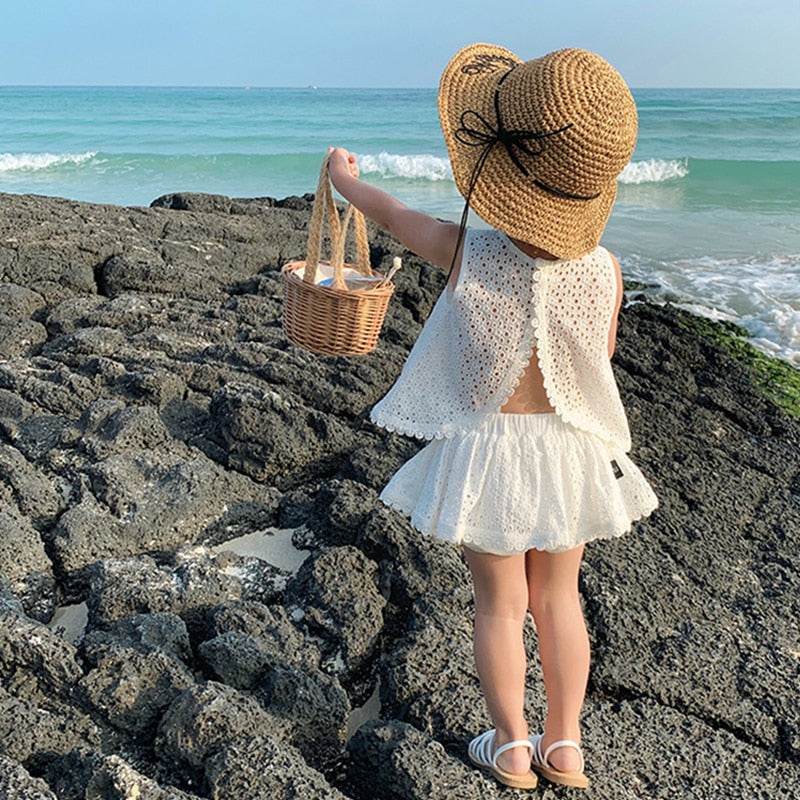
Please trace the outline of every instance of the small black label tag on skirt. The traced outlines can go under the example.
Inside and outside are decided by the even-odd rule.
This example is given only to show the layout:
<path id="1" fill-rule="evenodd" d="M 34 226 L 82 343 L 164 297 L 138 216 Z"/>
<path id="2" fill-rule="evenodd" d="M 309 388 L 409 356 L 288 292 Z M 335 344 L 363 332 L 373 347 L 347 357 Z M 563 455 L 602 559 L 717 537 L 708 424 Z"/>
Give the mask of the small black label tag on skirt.
<path id="1" fill-rule="evenodd" d="M 619 479 L 623 477 L 623 473 L 618 463 L 614 459 L 611 462 L 613 473 L 616 479 Z"/>

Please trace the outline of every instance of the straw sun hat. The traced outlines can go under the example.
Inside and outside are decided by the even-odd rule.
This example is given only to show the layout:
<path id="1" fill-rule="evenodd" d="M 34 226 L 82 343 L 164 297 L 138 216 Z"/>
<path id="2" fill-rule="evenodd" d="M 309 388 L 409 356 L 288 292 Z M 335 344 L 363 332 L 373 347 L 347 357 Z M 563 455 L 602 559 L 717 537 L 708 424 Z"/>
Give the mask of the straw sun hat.
<path id="1" fill-rule="evenodd" d="M 581 49 L 563 49 L 524 63 L 505 48 L 488 44 L 473 44 L 459 51 L 446 67 L 440 82 L 438 98 L 439 115 L 457 187 L 474 211 L 493 227 L 514 238 L 527 242 L 561 258 L 574 258 L 592 250 L 599 241 L 616 196 L 617 177 L 633 153 L 637 131 L 636 105 L 626 84 L 617 71 L 598 55 Z"/>

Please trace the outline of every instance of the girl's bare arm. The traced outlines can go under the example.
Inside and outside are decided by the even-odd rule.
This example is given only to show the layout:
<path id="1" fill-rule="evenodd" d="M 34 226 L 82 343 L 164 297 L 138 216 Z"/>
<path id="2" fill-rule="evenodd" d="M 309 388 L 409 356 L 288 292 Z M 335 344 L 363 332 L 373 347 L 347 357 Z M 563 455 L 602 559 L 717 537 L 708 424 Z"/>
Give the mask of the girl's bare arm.
<path id="1" fill-rule="evenodd" d="M 452 223 L 441 222 L 428 215 L 410 208 L 392 196 L 369 184 L 360 181 L 355 157 L 342 147 L 330 150 L 329 172 L 333 185 L 340 194 L 369 218 L 388 231 L 412 252 L 444 269 L 449 269 L 458 234 L 458 226 Z"/>

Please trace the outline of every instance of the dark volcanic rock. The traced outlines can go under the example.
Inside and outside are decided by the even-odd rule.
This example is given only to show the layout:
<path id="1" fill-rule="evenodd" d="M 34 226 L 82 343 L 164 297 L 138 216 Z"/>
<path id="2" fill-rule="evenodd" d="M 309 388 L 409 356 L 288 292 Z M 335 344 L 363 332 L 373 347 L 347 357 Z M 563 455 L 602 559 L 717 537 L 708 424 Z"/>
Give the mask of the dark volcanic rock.
<path id="1" fill-rule="evenodd" d="M 154 408 L 126 408 L 113 400 L 91 404 L 81 419 L 83 431 L 82 447 L 91 457 L 91 464 L 86 469 L 81 499 L 62 515 L 52 533 L 52 548 L 59 570 L 80 584 L 89 565 L 101 559 L 175 550 L 185 543 L 219 537 L 220 532 L 242 525 L 265 527 L 272 523 L 278 492 L 257 485 L 243 476 L 228 472 L 202 453 L 174 440 Z"/>
<path id="2" fill-rule="evenodd" d="M 46 777 L 60 800 L 134 800 L 199 800 L 199 796 L 179 790 L 173 786 L 161 784 L 153 778 L 145 774 L 119 755 L 103 756 L 84 749 L 76 749 L 65 757 L 55 758 L 48 766 Z"/>
<path id="3" fill-rule="evenodd" d="M 326 464 L 352 446 L 354 437 L 350 430 L 325 413 L 303 406 L 291 397 L 285 397 L 272 390 L 260 391 L 247 387 L 228 386 L 217 392 L 211 402 L 210 413 L 215 421 L 217 439 L 228 454 L 227 465 L 257 480 L 284 488 L 300 481 L 313 468 L 325 470 Z"/>
<path id="4" fill-rule="evenodd" d="M 327 643 L 326 651 L 331 658 L 340 658 L 342 662 L 341 671 L 346 675 L 351 675 L 360 669 L 375 650 L 383 625 L 382 611 L 385 603 L 376 586 L 377 565 L 356 548 L 345 546 L 320 550 L 308 558 L 287 587 L 287 605 L 302 612 L 305 624 L 312 633 L 322 636 Z"/>
<path id="5" fill-rule="evenodd" d="M 261 684 L 268 672 L 276 668 L 299 668 L 315 675 L 320 661 L 320 654 L 316 646 L 304 638 L 288 619 L 282 606 L 272 608 L 253 601 L 223 606 L 212 611 L 214 629 L 221 631 L 218 635 L 201 643 L 197 649 L 204 666 L 219 680 L 238 689 L 251 690 Z"/>
<path id="6" fill-rule="evenodd" d="M 19 692 L 32 699 L 66 695 L 77 680 L 81 678 L 83 673 L 76 659 L 76 648 L 46 627 L 11 610 L 0 606 L 0 683 L 12 692 Z"/>
<path id="7" fill-rule="evenodd" d="M 305 510 L 306 523 L 324 544 L 330 546 L 353 545 L 361 534 L 368 520 L 371 511 L 383 505 L 374 491 L 366 488 L 364 484 L 351 480 L 340 480 L 336 479 L 324 483 L 315 494 L 312 507 Z"/>
<path id="8" fill-rule="evenodd" d="M 51 563 L 45 552 L 44 545 L 38 532 L 25 518 L 17 519 L 0 509 L 0 573 L 4 574 L 9 581 L 12 588 L 21 601 L 26 613 L 36 619 L 46 621 L 52 616 L 55 600 L 55 583 Z"/>
<path id="9" fill-rule="evenodd" d="M 24 611 L 21 602 L 14 592 L 12 585 L 4 575 L 0 572 L 0 612 L 12 614 L 16 616 L 24 616 Z"/>
<path id="10" fill-rule="evenodd" d="M 269 736 L 258 736 L 251 738 L 242 738 L 227 745 L 221 752 L 209 759 L 205 769 L 206 777 L 215 800 L 293 800 L 312 798 L 316 800 L 346 800 L 345 796 L 327 782 L 324 776 L 306 764 L 299 752 Z"/>
<path id="11" fill-rule="evenodd" d="M 233 633 L 251 640 L 263 655 L 267 666 L 278 664 L 290 664 L 312 668 L 319 666 L 320 655 L 317 647 L 305 639 L 289 618 L 285 609 L 282 605 L 268 606 L 258 601 L 243 601 L 223 604 L 211 610 L 209 617 L 209 627 L 212 641 Z"/>
<path id="12" fill-rule="evenodd" d="M 36 355 L 41 349 L 41 345 L 47 341 L 47 331 L 43 325 L 35 321 L 15 318 L 0 312 L 0 357 L 5 359 L 23 356 Z"/>
<path id="13" fill-rule="evenodd" d="M 159 208 L 217 214 L 231 214 L 232 198 L 222 195 L 199 193 L 179 193 L 160 196 L 150 204 L 150 208 Z"/>
<path id="14" fill-rule="evenodd" d="M 744 370 L 717 346 L 689 335 L 673 310 L 634 306 L 624 314 L 618 362 L 636 378 L 623 380 L 632 419 L 642 432 L 633 456 L 652 477 L 663 507 L 626 539 L 588 550 L 582 578 L 594 643 L 593 685 L 605 695 L 643 695 L 728 730 L 792 761 L 800 761 L 800 707 L 786 701 L 800 681 L 796 628 L 785 623 L 800 611 L 796 593 L 787 592 L 786 568 L 796 554 L 800 533 L 800 494 L 796 491 L 800 467 L 798 425 L 751 388 Z M 632 338 L 634 331 L 651 343 L 646 355 Z M 694 383 L 697 391 L 686 396 L 680 388 Z"/>
<path id="15" fill-rule="evenodd" d="M 88 602 L 90 628 L 103 627 L 109 622 L 140 613 L 168 613 L 181 615 L 186 621 L 202 627 L 206 611 L 229 600 L 248 599 L 273 599 L 279 595 L 286 583 L 286 574 L 259 559 L 240 557 L 226 551 L 214 556 L 206 547 L 176 551 L 170 563 L 160 566 L 148 556 L 124 560 L 103 560 L 93 564 Z"/>
<path id="16" fill-rule="evenodd" d="M 154 613 L 150 614 L 139 614 L 107 622 L 100 628 L 88 629 L 80 644 L 82 656 L 96 667 L 104 647 L 115 644 L 121 647 L 135 650 L 139 653 L 146 655 L 156 652 L 162 652 L 173 659 L 187 663 L 191 660 L 191 647 L 188 631 L 184 622 L 179 616 L 167 613 Z"/>
<path id="17" fill-rule="evenodd" d="M 0 796 L 9 800 L 58 800 L 56 795 L 52 793 L 45 782 L 32 776 L 15 760 L 0 754 Z"/>
<path id="18" fill-rule="evenodd" d="M 141 739 L 153 733 L 164 711 L 180 693 L 194 684 L 193 675 L 180 663 L 159 650 L 145 654 L 133 649 L 108 645 L 100 654 L 96 655 L 97 665 L 79 682 L 78 689 L 88 706 L 117 728 Z"/>
<path id="19" fill-rule="evenodd" d="M 420 598 L 445 598 L 460 605 L 466 614 L 471 600 L 471 584 L 467 568 L 459 549 L 430 537 L 422 536 L 399 514 L 382 505 L 369 513 L 356 542 L 366 554 L 379 563 L 381 586 L 387 586 L 390 594 L 389 619 L 391 624 L 397 616 L 399 624 L 404 624 L 414 602 Z"/>
<path id="20" fill-rule="evenodd" d="M 407 712 L 409 704 L 416 699 L 450 687 L 475 686 L 476 680 L 472 655 L 472 620 L 463 607 L 437 599 L 433 601 L 422 599 L 415 605 L 404 637 L 384 659 L 381 665 L 381 694 L 384 710 L 402 719 Z"/>
<path id="21" fill-rule="evenodd" d="M 272 715 L 292 724 L 284 736 L 301 751 L 309 764 L 327 773 L 339 764 L 344 754 L 350 706 L 348 696 L 336 678 L 328 676 L 316 670 L 308 669 L 304 671 L 290 665 L 274 665 L 268 670 L 256 696 L 264 708 Z"/>
<path id="22" fill-rule="evenodd" d="M 223 684 L 210 682 L 191 687 L 178 696 L 162 717 L 156 741 L 156 753 L 165 764 L 176 765 L 178 770 L 189 776 L 198 775 L 207 759 L 224 748 L 227 743 L 242 736 L 273 735 L 282 736 L 289 726 L 286 722 L 268 713 L 254 699 Z"/>
<path id="23" fill-rule="evenodd" d="M 200 800 L 199 796 L 181 791 L 171 786 L 166 787 L 136 770 L 118 756 L 112 755 L 102 760 L 87 783 L 85 797 L 100 800 L 130 800 L 134 798 L 145 800 Z"/>
<path id="24" fill-rule="evenodd" d="M 460 800 L 522 796 L 530 796 L 526 793 L 499 789 L 497 784 L 485 777 L 481 773 L 449 755 L 439 743 L 410 725 L 395 721 L 375 721 L 361 727 L 350 742 L 351 763 L 348 778 L 355 797 L 361 800 L 370 800 L 375 796 L 375 786 L 379 786 L 382 800 L 448 800 L 456 797 Z"/>
<path id="25" fill-rule="evenodd" d="M 50 478 L 34 465 L 16 448 L 0 443 L 0 496 L 6 509 L 18 509 L 18 515 L 26 517 L 34 526 L 45 527 L 51 524 L 64 507 L 64 500 L 59 491 L 57 481 Z"/>
<path id="26" fill-rule="evenodd" d="M 188 798 L 171 784 L 209 798 L 414 797 L 515 796 L 471 769 L 464 756 L 466 741 L 489 724 L 472 663 L 470 576 L 457 549 L 423 537 L 376 497 L 392 473 L 424 443 L 382 431 L 368 421 L 369 410 L 391 385 L 444 283 L 443 274 L 370 225 L 372 267 L 385 270 L 396 253 L 405 259 L 376 352 L 360 358 L 321 358 L 287 344 L 281 331 L 282 263 L 305 256 L 310 197 L 241 199 L 173 193 L 139 210 L 28 196 L 0 196 L 0 787 L 19 796 L 47 797 L 40 775 L 60 800 Z M 798 631 L 800 584 L 800 424 L 755 388 L 754 376 L 689 314 L 639 301 L 622 309 L 614 367 L 633 430 L 635 460 L 653 481 L 662 507 L 624 539 L 588 546 L 581 583 L 595 658 L 582 722 L 593 798 L 797 798 L 800 738 Z M 292 528 L 292 541 L 311 555 L 296 575 L 268 563 L 279 540 L 266 536 L 260 558 L 221 551 L 224 542 L 275 527 Z M 88 604 L 88 628 L 77 648 L 43 625 L 57 602 Z M 544 707 L 535 636 L 529 626 L 525 641 L 531 661 L 525 711 L 540 726 Z M 346 747 L 346 732 L 370 718 Z M 561 796 L 543 783 L 541 797 Z"/>
<path id="27" fill-rule="evenodd" d="M 380 433 L 370 425 L 365 424 L 359 435 L 358 446 L 351 449 L 342 470 L 343 476 L 365 485 L 378 492 L 386 485 L 394 473 L 409 459 L 415 455 L 423 446 L 422 442 L 394 434 Z"/>
<path id="28" fill-rule="evenodd" d="M 100 730 L 85 714 L 67 704 L 45 699 L 40 703 L 11 695 L 0 687 L 0 753 L 26 763 L 49 759 L 55 754 L 65 754 L 80 746 L 99 748 L 101 741 Z"/>
<path id="29" fill-rule="evenodd" d="M 262 649 L 254 638 L 246 634 L 235 631 L 228 631 L 200 644 L 198 653 L 205 667 L 215 679 L 237 689 L 250 690 L 256 687 L 274 662 L 274 658 Z"/>
<path id="30" fill-rule="evenodd" d="M 744 741 L 734 733 L 647 698 L 629 700 L 588 702 L 584 716 L 584 724 L 587 734 L 584 745 L 587 756 L 587 772 L 592 782 L 589 792 L 592 796 L 614 798 L 716 798 L 745 796 L 766 800 L 796 798 L 800 766 L 784 762 L 757 745 Z"/>
<path id="31" fill-rule="evenodd" d="M 37 312 L 45 307 L 44 298 L 39 294 L 24 287 L 11 283 L 5 283 L 0 286 L 0 306 L 5 314 L 12 318 L 29 319 Z"/>

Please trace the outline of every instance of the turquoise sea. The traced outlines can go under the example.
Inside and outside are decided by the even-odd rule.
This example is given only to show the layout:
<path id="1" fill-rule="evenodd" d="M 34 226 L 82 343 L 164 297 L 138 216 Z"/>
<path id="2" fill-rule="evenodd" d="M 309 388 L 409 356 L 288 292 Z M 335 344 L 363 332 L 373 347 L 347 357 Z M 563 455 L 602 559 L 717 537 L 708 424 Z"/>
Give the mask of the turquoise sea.
<path id="1" fill-rule="evenodd" d="M 359 156 L 363 178 L 393 192 L 406 202 L 441 217 L 457 219 L 461 208 L 439 132 L 435 90 L 98 87 L 0 87 L 0 192 L 56 195 L 79 200 L 144 206 L 160 195 L 177 191 L 215 192 L 235 196 L 284 196 L 314 191 L 320 161 L 328 145 L 345 145 Z M 800 365 L 800 90 L 645 90 L 634 90 L 640 113 L 640 136 L 632 162 L 620 177 L 619 196 L 603 243 L 620 256 L 626 277 L 652 285 L 648 292 L 656 299 L 668 299 L 710 316 L 738 321 L 751 331 L 758 346 Z"/>

